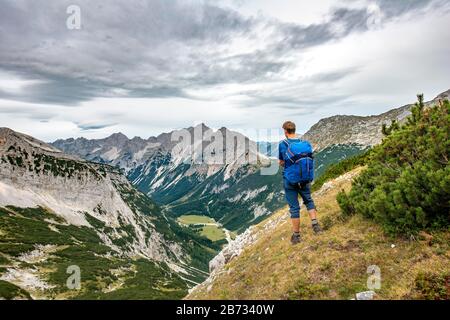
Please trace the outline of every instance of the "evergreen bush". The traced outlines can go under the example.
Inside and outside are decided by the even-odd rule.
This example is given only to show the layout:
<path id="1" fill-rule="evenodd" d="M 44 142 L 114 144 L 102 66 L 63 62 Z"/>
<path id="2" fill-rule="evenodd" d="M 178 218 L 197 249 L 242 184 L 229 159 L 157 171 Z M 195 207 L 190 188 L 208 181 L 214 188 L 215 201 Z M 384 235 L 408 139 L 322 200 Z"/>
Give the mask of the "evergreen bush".
<path id="1" fill-rule="evenodd" d="M 448 228 L 450 212 L 450 169 L 448 162 L 450 155 L 450 143 L 449 139 L 450 125 L 450 102 L 445 100 L 430 108 L 424 108 L 423 95 L 419 95 L 417 104 L 411 110 L 412 114 L 402 126 L 395 122 L 389 127 L 384 126 L 382 130 L 386 137 L 380 145 L 372 149 L 370 158 L 367 162 L 367 169 L 353 182 L 351 191 L 347 194 L 343 191 L 338 195 L 337 200 L 344 215 L 360 214 L 381 224 L 388 233 L 412 235 L 423 229 L 437 229 Z"/>

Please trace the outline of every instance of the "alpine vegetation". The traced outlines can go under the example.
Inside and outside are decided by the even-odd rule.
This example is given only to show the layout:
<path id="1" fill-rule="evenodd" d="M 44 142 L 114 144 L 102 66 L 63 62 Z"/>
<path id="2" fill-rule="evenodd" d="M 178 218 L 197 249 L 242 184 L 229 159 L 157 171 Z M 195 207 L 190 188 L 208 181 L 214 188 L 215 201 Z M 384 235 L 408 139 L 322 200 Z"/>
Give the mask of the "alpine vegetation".
<path id="1" fill-rule="evenodd" d="M 380 223 L 388 233 L 396 234 L 415 235 L 419 230 L 448 228 L 450 224 L 450 168 L 449 164 L 450 152 L 450 104 L 448 100 L 439 101 L 436 105 L 428 108 L 424 106 L 423 95 L 418 95 L 418 101 L 404 124 L 392 123 L 390 127 L 384 125 L 383 130 L 386 136 L 381 144 L 373 149 L 365 171 L 354 181 L 352 189 L 349 194 L 342 192 L 338 197 L 339 203 L 345 215 L 361 214 Z"/>
<path id="2" fill-rule="evenodd" d="M 189 288 L 203 279 L 207 274 L 207 263 L 220 247 L 164 216 L 157 205 L 146 196 L 135 189 L 117 169 L 108 165 L 92 163 L 63 153 L 57 149 L 34 138 L 6 128 L 0 128 L 0 291 L 16 292 L 17 296 L 30 296 L 34 298 L 141 298 L 149 299 L 182 298 Z M 75 270 L 79 270 L 80 276 L 78 283 L 72 283 L 69 278 Z M 12 286 L 17 289 L 6 289 Z"/>

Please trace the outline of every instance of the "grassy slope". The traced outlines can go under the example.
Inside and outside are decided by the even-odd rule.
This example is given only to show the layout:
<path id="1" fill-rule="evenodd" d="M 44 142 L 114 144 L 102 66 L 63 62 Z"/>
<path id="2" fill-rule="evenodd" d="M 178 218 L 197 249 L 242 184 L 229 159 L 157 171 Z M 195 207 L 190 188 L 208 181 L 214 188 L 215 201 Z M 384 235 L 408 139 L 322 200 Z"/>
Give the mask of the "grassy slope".
<path id="1" fill-rule="evenodd" d="M 111 254 L 111 249 L 103 245 L 95 230 L 91 228 L 60 224 L 64 220 L 42 208 L 32 209 L 9 208 L 0 208 L 0 228 L 4 234 L 0 239 L 0 277 L 7 272 L 7 268 L 13 268 L 26 271 L 35 270 L 38 277 L 54 287 L 46 291 L 34 290 L 19 290 L 16 283 L 0 281 L 0 298 L 28 297 L 30 293 L 33 298 L 72 299 L 178 299 L 184 296 L 187 290 L 185 282 L 171 271 L 164 264 L 160 264 L 144 259 L 132 259 Z M 51 244 L 57 247 L 43 259 L 30 264 L 19 259 L 21 255 L 34 249 L 36 244 Z M 67 288 L 66 281 L 69 276 L 66 272 L 69 265 L 78 265 L 81 270 L 81 290 L 71 290 Z M 49 228 L 49 220 L 56 221 L 52 225 L 54 229 Z M 115 287 L 114 291 L 107 290 Z"/>
<path id="2" fill-rule="evenodd" d="M 288 242 L 291 233 L 288 221 L 280 225 L 274 230 L 263 235 L 257 242 L 228 264 L 225 272 L 218 276 L 209 292 L 205 287 L 201 287 L 186 298 L 191 299 L 348 299 L 354 297 L 355 293 L 368 290 L 366 284 L 368 278 L 367 267 L 375 264 L 381 268 L 381 289 L 376 291 L 378 299 L 424 298 L 414 289 L 417 276 L 424 272 L 433 272 L 437 274 L 449 274 L 449 251 L 450 235 L 448 231 L 424 236 L 419 241 L 412 241 L 396 238 L 387 238 L 378 225 L 359 216 L 352 217 L 349 221 L 341 221 L 339 207 L 335 199 L 339 189 L 350 189 L 350 179 L 338 179 L 332 180 L 332 187 L 320 190 L 315 197 L 320 214 L 320 219 L 327 229 L 320 237 L 312 234 L 309 220 L 304 211 L 301 226 L 303 233 L 303 242 L 295 247 Z M 276 212 L 275 216 L 285 215 L 287 220 L 287 209 Z M 362 169 L 355 169 L 350 173 L 357 174 Z M 256 228 L 263 228 L 266 221 L 259 224 Z"/>
<path id="3" fill-rule="evenodd" d="M 51 212 L 42 208 L 24 209 L 9 207 L 0 209 L 0 278 L 8 273 L 8 268 L 18 269 L 27 272 L 36 269 L 40 278 L 55 288 L 43 292 L 26 287 L 33 298 L 50 298 L 63 299 L 67 298 L 96 299 L 179 299 L 187 293 L 188 288 L 185 280 L 202 281 L 208 269 L 208 262 L 221 248 L 222 243 L 215 243 L 180 226 L 174 221 L 163 216 L 152 200 L 123 181 L 112 176 L 114 185 L 136 216 L 144 215 L 152 219 L 138 221 L 144 227 L 151 223 L 166 241 L 179 243 L 192 259 L 186 269 L 191 273 L 180 278 L 169 269 L 165 263 L 158 263 L 144 259 L 131 259 L 113 254 L 110 248 L 104 245 L 95 230 L 108 234 L 114 231 L 93 217 L 85 216 L 95 229 L 68 225 Z M 118 174 L 117 169 L 106 165 L 89 164 L 72 160 L 61 159 L 43 154 L 32 154 L 32 159 L 22 148 L 11 146 L 8 151 L 13 155 L 2 156 L 0 162 L 8 162 L 15 167 L 33 171 L 76 178 L 77 174 L 89 173 L 100 179 L 109 173 Z M 59 247 L 42 262 L 28 264 L 17 259 L 23 254 L 28 253 L 35 249 L 36 245 L 47 245 L 48 243 Z M 82 271 L 82 289 L 78 291 L 68 290 L 65 284 L 68 275 L 65 271 L 69 265 L 79 265 Z M 113 244 L 124 248 L 132 243 L 136 235 L 132 226 L 121 223 L 121 237 L 112 239 Z M 12 283 L 0 280 L 0 298 L 9 298 L 9 294 L 14 295 L 16 291 Z M 54 225 L 45 219 L 56 221 Z M 15 285 L 21 285 L 17 279 Z M 102 209 L 98 206 L 99 214 Z M 149 231 L 146 236 L 151 236 Z"/>

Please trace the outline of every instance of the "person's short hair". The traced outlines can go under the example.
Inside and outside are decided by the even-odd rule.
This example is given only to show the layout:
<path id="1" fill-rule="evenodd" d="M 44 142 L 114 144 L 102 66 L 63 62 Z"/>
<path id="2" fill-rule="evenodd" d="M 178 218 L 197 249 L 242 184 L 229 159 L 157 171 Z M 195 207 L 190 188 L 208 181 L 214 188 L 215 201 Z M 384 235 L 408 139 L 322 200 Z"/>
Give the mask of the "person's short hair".
<path id="1" fill-rule="evenodd" d="M 288 134 L 292 134 L 296 132 L 296 126 L 294 122 L 290 121 L 286 121 L 283 125 L 282 127 Z"/>

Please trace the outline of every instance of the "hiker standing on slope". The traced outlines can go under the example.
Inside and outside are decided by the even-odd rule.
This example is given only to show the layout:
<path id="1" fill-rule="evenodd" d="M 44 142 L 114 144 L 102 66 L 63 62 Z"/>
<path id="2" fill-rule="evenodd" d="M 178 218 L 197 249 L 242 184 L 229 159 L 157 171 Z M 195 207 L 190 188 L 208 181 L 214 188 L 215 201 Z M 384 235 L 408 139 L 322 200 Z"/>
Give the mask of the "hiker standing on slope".
<path id="1" fill-rule="evenodd" d="M 291 217 L 293 232 L 291 239 L 291 244 L 298 244 L 301 240 L 299 228 L 300 226 L 300 206 L 298 196 L 300 195 L 307 209 L 312 222 L 312 229 L 317 234 L 322 232 L 317 220 L 317 211 L 311 195 L 311 183 L 314 178 L 314 169 L 313 150 L 311 145 L 308 141 L 300 140 L 295 133 L 296 129 L 295 123 L 288 121 L 283 124 L 284 133 L 286 138 L 279 143 L 279 160 L 280 166 L 284 168 L 283 173 L 283 184 L 285 192 L 285 196 L 288 204 Z"/>

